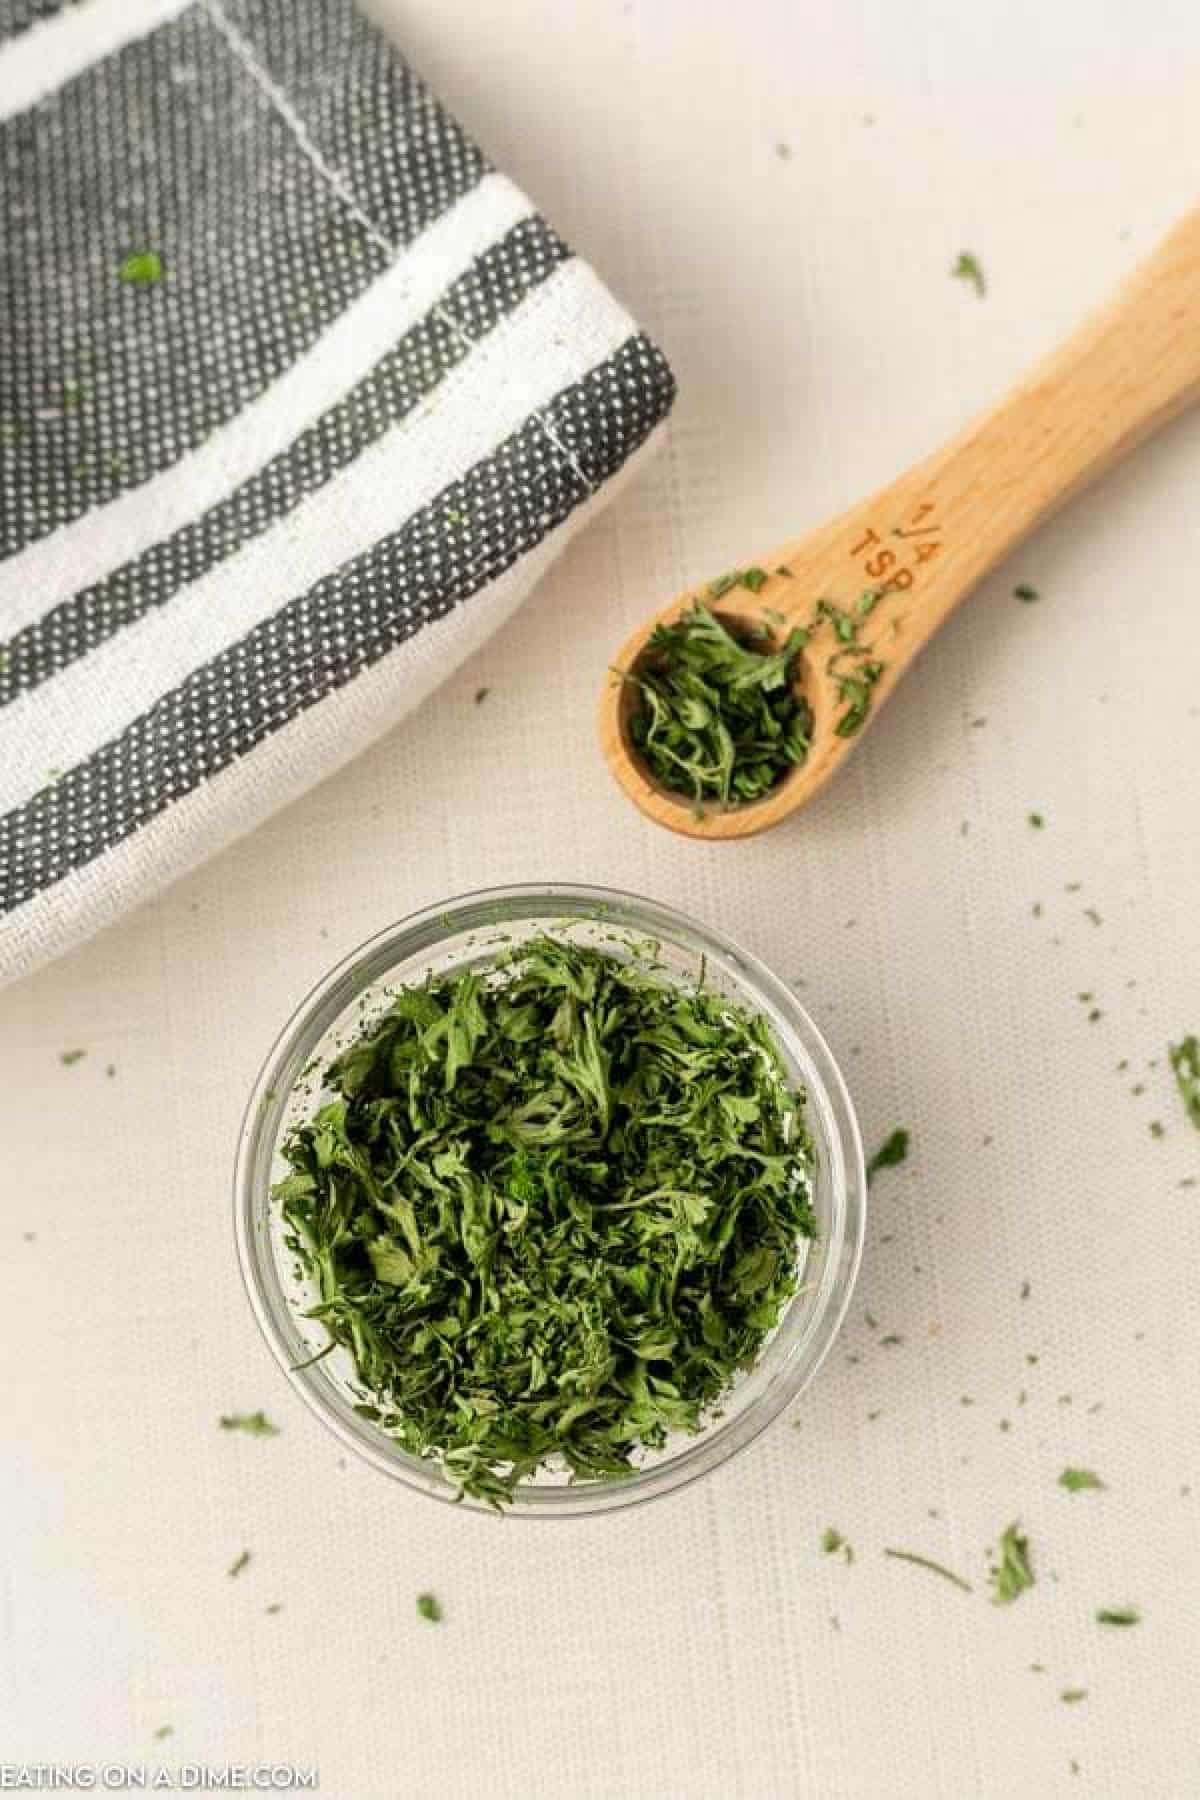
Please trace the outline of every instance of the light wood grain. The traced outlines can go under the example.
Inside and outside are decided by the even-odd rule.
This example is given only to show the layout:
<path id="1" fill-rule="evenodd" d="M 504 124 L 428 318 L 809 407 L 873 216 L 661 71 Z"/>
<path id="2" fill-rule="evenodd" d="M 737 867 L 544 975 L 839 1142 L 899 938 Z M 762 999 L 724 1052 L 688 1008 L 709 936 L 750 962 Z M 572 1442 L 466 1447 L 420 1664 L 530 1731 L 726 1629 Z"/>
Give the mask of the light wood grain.
<path id="1" fill-rule="evenodd" d="M 807 761 L 760 801 L 727 811 L 709 805 L 700 817 L 687 796 L 671 793 L 652 780 L 631 747 L 627 727 L 637 691 L 620 677 L 635 666 L 656 623 L 672 621 L 706 591 L 689 589 L 632 634 L 617 655 L 601 696 L 598 723 L 602 750 L 618 782 L 644 814 L 679 833 L 718 840 L 747 836 L 773 826 L 805 804 L 849 755 L 922 648 L 979 581 L 1052 513 L 1163 425 L 1200 398 L 1200 208 L 1186 217 L 1110 300 L 1000 402 L 941 448 L 881 491 L 816 530 L 747 561 L 770 572 L 769 582 L 754 595 L 738 586 L 713 604 L 732 623 L 759 624 L 772 613 L 786 621 L 776 631 L 811 621 L 820 596 L 848 609 L 872 587 L 884 593 L 858 633 L 882 668 L 865 726 L 851 737 L 836 735 L 844 709 L 828 659 L 837 647 L 830 622 L 820 620 L 801 659 L 800 680 L 814 713 L 813 743 Z"/>

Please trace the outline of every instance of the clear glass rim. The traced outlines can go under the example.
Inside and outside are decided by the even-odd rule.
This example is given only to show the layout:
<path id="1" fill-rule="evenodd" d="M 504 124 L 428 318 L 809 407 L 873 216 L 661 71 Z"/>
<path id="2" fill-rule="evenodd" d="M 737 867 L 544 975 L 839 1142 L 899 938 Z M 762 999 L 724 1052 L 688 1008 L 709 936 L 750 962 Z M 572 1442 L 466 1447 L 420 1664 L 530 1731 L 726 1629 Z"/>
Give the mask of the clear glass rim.
<path id="1" fill-rule="evenodd" d="M 805 1051 L 808 1108 L 818 1116 L 832 1154 L 833 1214 L 820 1281 L 782 1365 L 759 1396 L 732 1417 L 712 1423 L 673 1454 L 621 1478 L 560 1485 L 519 1484 L 504 1516 L 533 1517 L 587 1516 L 641 1503 L 680 1489 L 751 1443 L 812 1380 L 837 1336 L 853 1292 L 866 1234 L 866 1180 L 861 1136 L 846 1083 L 825 1039 L 789 986 L 733 940 L 662 903 L 624 891 L 580 884 L 535 883 L 480 889 L 413 913 L 378 932 L 347 954 L 307 992 L 276 1037 L 253 1084 L 240 1127 L 234 1173 L 235 1238 L 242 1280 L 260 1331 L 294 1390 L 342 1443 L 389 1476 L 436 1499 L 484 1511 L 482 1503 L 463 1499 L 434 1466 L 403 1451 L 374 1426 L 334 1406 L 311 1367 L 296 1367 L 283 1332 L 293 1315 L 263 1252 L 258 1222 L 268 1217 L 272 1157 L 287 1097 L 313 1048 L 355 997 L 415 953 L 463 930 L 496 924 L 496 908 L 509 908 L 508 917 L 551 915 L 598 917 L 695 943 L 732 969 L 749 1002 L 760 1000 L 786 1020 Z"/>

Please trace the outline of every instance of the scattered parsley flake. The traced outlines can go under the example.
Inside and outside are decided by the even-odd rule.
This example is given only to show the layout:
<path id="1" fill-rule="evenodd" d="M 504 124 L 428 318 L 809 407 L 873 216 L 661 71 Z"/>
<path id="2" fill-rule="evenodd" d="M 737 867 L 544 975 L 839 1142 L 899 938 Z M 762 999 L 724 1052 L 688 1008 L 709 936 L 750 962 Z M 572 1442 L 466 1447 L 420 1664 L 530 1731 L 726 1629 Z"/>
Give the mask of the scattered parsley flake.
<path id="1" fill-rule="evenodd" d="M 852 1547 L 846 1539 L 834 1527 L 826 1527 L 821 1538 L 821 1548 L 824 1553 L 832 1555 L 841 1552 L 847 1565 L 854 1562 L 854 1552 Z"/>
<path id="2" fill-rule="evenodd" d="M 261 1409 L 251 1413 L 238 1413 L 221 1416 L 219 1420 L 220 1428 L 227 1431 L 240 1431 L 252 1436 L 267 1437 L 279 1434 L 280 1428 L 271 1422 Z"/>
<path id="3" fill-rule="evenodd" d="M 86 1049 L 79 1048 L 64 1051 L 60 1053 L 60 1061 L 63 1066 L 70 1067 L 79 1063 L 87 1054 Z"/>
<path id="4" fill-rule="evenodd" d="M 282 1603 L 278 1602 L 272 1602 L 264 1608 L 265 1615 L 275 1615 L 282 1611 Z"/>
<path id="5" fill-rule="evenodd" d="M 1028 815 L 1028 822 L 1031 827 L 1037 829 L 1043 829 L 1045 824 L 1044 816 L 1040 813 L 1032 810 Z"/>
<path id="6" fill-rule="evenodd" d="M 476 690 L 474 696 L 474 704 L 477 706 L 481 705 L 488 697 L 491 691 L 489 687 L 485 686 Z"/>
<path id="7" fill-rule="evenodd" d="M 1156 1119 L 1150 1122 L 1148 1128 L 1151 1136 L 1156 1139 L 1162 1139 L 1165 1135 L 1165 1127 L 1161 1121 Z"/>
<path id="8" fill-rule="evenodd" d="M 440 1603 L 433 1593 L 425 1592 L 418 1595 L 416 1601 L 416 1610 L 421 1618 L 435 1624 L 443 1621 L 443 1611 Z"/>
<path id="9" fill-rule="evenodd" d="M 1019 600 L 1026 603 L 1036 602 L 1040 597 L 1038 590 L 1026 583 L 1020 583 L 1013 590 L 1013 595 Z"/>
<path id="10" fill-rule="evenodd" d="M 994 1604 L 1011 1604 L 1027 1589 L 1034 1585 L 1035 1579 L 1030 1562 L 1028 1539 L 1020 1532 L 1018 1523 L 1014 1522 L 1001 1533 L 998 1564 L 989 1567 L 989 1577 L 993 1590 L 992 1598 Z"/>
<path id="11" fill-rule="evenodd" d="M 963 250 L 950 270 L 952 277 L 963 280 L 973 286 L 978 297 L 982 299 L 986 293 L 986 281 L 982 265 L 974 253 Z"/>
<path id="12" fill-rule="evenodd" d="M 939 1563 L 920 1554 L 901 1549 L 888 1547 L 883 1552 L 885 1557 L 903 1561 L 936 1573 L 962 1590 L 970 1594 L 973 1590 L 971 1584 L 961 1576 Z"/>
<path id="13" fill-rule="evenodd" d="M 1088 1690 L 1081 1688 L 1064 1688 L 1060 1693 L 1060 1700 L 1067 1704 L 1074 1704 L 1082 1701 L 1087 1698 Z"/>
<path id="14" fill-rule="evenodd" d="M 1105 1484 L 1092 1470 L 1068 1467 L 1063 1469 L 1058 1479 L 1058 1485 L 1073 1493 L 1088 1490 L 1104 1490 Z"/>
<path id="15" fill-rule="evenodd" d="M 1200 1038 L 1191 1033 L 1177 1045 L 1168 1045 L 1168 1056 L 1187 1117 L 1196 1128 L 1200 1131 Z"/>
<path id="16" fill-rule="evenodd" d="M 155 1741 L 161 1741 L 173 1735 L 174 1731 L 174 1727 L 170 1724 L 166 1724 L 159 1727 L 154 1731 L 153 1736 Z"/>
<path id="17" fill-rule="evenodd" d="M 910 1135 L 906 1128 L 896 1128 L 870 1158 L 866 1170 L 867 1183 L 871 1183 L 876 1173 L 883 1169 L 900 1165 L 906 1161 L 909 1147 Z"/>
<path id="18" fill-rule="evenodd" d="M 242 1550 L 228 1569 L 227 1573 L 230 1578 L 235 1578 L 243 1572 L 251 1560 L 251 1553 L 247 1550 Z"/>
<path id="19" fill-rule="evenodd" d="M 163 273 L 163 265 L 160 255 L 152 249 L 131 253 L 119 266 L 119 279 L 128 284 L 145 286 L 157 284 Z"/>
<path id="20" fill-rule="evenodd" d="M 1141 1622 L 1141 1615 L 1138 1608 L 1131 1606 L 1098 1609 L 1095 1614 L 1096 1622 L 1102 1625 L 1122 1628 L 1135 1626 Z"/>

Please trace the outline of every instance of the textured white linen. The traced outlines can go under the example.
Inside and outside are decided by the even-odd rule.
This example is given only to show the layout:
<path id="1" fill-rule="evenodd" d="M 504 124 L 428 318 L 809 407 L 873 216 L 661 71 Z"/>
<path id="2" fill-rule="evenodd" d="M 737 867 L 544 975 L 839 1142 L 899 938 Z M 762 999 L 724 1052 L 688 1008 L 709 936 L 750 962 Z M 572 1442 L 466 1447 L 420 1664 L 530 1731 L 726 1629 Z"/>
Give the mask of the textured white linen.
<path id="1" fill-rule="evenodd" d="M 1164 1065 L 1165 1041 L 1200 1027 L 1200 612 L 1195 604 L 1200 419 L 1187 419 L 1048 528 L 978 593 L 914 672 L 835 786 L 788 829 L 738 846 L 697 847 L 644 824 L 607 778 L 592 742 L 592 703 L 613 647 L 658 598 L 825 517 L 929 448 L 1067 329 L 1194 199 L 1200 120 L 1191 95 L 1200 24 L 1181 8 L 766 4 L 711 19 L 689 4 L 493 0 L 466 10 L 388 0 L 414 59 L 494 157 L 616 285 L 681 376 L 668 450 L 564 556 L 512 620 L 415 714 L 353 764 L 100 938 L 0 995 L 0 1252 L 5 1380 L 0 1384 L 0 1757 L 317 1762 L 332 1800 L 1058 1800 L 1191 1800 L 1200 1790 L 1199 1190 L 1200 1138 L 1185 1124 Z M 845 1066 L 871 1146 L 901 1123 L 914 1132 L 911 1162 L 877 1181 L 860 1289 L 843 1340 L 795 1413 L 720 1474 L 674 1499 L 587 1525 L 498 1523 L 435 1507 L 351 1463 L 292 1397 L 259 1340 L 237 1280 L 226 1183 L 243 1099 L 276 1028 L 313 978 L 384 921 L 471 886 L 544 877 L 608 882 L 660 896 L 739 936 L 801 990 Z M 1008 1610 L 987 1600 L 985 1547 L 1016 1517 L 1029 1533 L 1039 1584 Z M 263 1405 L 284 1433 L 263 1443 L 220 1433 L 219 1413 Z M 973 1581 L 973 1596 L 881 1555 L 887 1544 L 931 1554 Z M 985 263 L 985 302 L 947 275 L 964 247 Z M 1064 1465 L 1095 1468 L 1107 1491 L 1070 1496 L 1055 1484 Z M 1140 1605 L 1141 1627 L 1104 1633 L 1096 1606 Z M 853 1567 L 819 1551 L 829 1523 L 854 1543 Z M 414 1613 L 424 1588 L 446 1607 L 437 1630 Z"/>

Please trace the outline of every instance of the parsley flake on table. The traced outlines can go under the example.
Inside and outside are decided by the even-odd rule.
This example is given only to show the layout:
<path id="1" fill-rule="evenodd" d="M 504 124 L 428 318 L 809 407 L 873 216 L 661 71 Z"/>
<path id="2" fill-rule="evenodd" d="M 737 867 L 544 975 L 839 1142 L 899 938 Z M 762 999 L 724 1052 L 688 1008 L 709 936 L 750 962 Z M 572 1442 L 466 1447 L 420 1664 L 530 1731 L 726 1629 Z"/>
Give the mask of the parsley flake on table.
<path id="1" fill-rule="evenodd" d="M 1020 1532 L 1018 1523 L 1014 1522 L 1001 1533 L 998 1562 L 989 1568 L 989 1578 L 993 1589 L 992 1598 L 994 1604 L 1011 1604 L 1026 1590 L 1036 1583 L 1029 1557 L 1028 1539 Z"/>
<path id="2" fill-rule="evenodd" d="M 938 1562 L 923 1555 L 902 1549 L 889 1547 L 884 1549 L 883 1553 L 885 1557 L 906 1562 L 936 1574 L 969 1594 L 974 1590 L 967 1580 Z"/>
<path id="3" fill-rule="evenodd" d="M 219 1420 L 220 1428 L 227 1431 L 239 1431 L 251 1436 L 264 1437 L 279 1435 L 281 1429 L 272 1423 L 261 1409 L 251 1413 L 238 1413 L 221 1416 Z"/>
<path id="4" fill-rule="evenodd" d="M 251 1553 L 247 1550 L 242 1550 L 234 1560 L 227 1571 L 229 1578 L 235 1578 L 243 1572 L 251 1560 Z"/>
<path id="5" fill-rule="evenodd" d="M 80 1048 L 61 1051 L 59 1060 L 63 1066 L 68 1067 L 74 1066 L 84 1059 L 87 1053 L 85 1049 Z"/>
<path id="6" fill-rule="evenodd" d="M 1098 1609 L 1095 1614 L 1096 1622 L 1102 1625 L 1122 1628 L 1135 1626 L 1141 1622 L 1141 1615 L 1138 1608 L 1131 1606 Z"/>
<path id="7" fill-rule="evenodd" d="M 1196 1128 L 1200 1131 L 1200 1038 L 1193 1034 L 1186 1036 L 1178 1045 L 1168 1045 L 1168 1056 L 1187 1117 Z"/>
<path id="8" fill-rule="evenodd" d="M 986 295 L 986 281 L 982 266 L 976 255 L 968 251 L 962 251 L 950 271 L 954 278 L 960 279 L 973 286 L 979 299 Z"/>
<path id="9" fill-rule="evenodd" d="M 896 1128 L 870 1158 L 866 1167 L 867 1182 L 870 1184 L 878 1172 L 887 1168 L 898 1166 L 906 1161 L 910 1142 L 910 1132 L 904 1128 Z"/>
<path id="10" fill-rule="evenodd" d="M 1067 1467 L 1063 1469 L 1058 1478 L 1058 1485 L 1073 1493 L 1088 1490 L 1104 1490 L 1105 1484 L 1098 1475 L 1087 1469 Z"/>
<path id="11" fill-rule="evenodd" d="M 421 1618 L 432 1623 L 439 1623 L 443 1621 L 444 1614 L 440 1603 L 432 1593 L 425 1592 L 418 1595 L 416 1601 L 416 1609 Z"/>
<path id="12" fill-rule="evenodd" d="M 847 1564 L 851 1564 L 854 1560 L 854 1552 L 852 1547 L 846 1539 L 834 1528 L 830 1526 L 823 1531 L 821 1539 L 821 1548 L 824 1553 L 829 1555 L 841 1553 Z"/>
<path id="13" fill-rule="evenodd" d="M 1026 583 L 1020 583 L 1013 590 L 1013 596 L 1025 603 L 1031 603 L 1037 601 L 1040 597 L 1037 589 Z"/>
<path id="14" fill-rule="evenodd" d="M 358 1411 L 412 1454 L 431 1459 L 463 1493 L 499 1506 L 547 1461 L 581 1479 L 621 1477 L 674 1432 L 693 1432 L 758 1352 L 796 1290 L 803 1243 L 816 1232 L 809 1191 L 813 1155 L 800 1096 L 789 1083 L 765 1019 L 745 1012 L 715 987 L 669 984 L 646 944 L 626 960 L 590 945 L 545 936 L 496 952 L 489 965 L 396 991 L 387 1011 L 325 1070 L 326 1103 L 284 1141 L 281 1153 L 293 1172 L 273 1188 L 290 1248 L 316 1291 L 311 1315 L 350 1353 L 363 1394 Z"/>

